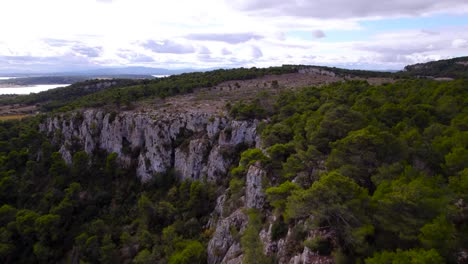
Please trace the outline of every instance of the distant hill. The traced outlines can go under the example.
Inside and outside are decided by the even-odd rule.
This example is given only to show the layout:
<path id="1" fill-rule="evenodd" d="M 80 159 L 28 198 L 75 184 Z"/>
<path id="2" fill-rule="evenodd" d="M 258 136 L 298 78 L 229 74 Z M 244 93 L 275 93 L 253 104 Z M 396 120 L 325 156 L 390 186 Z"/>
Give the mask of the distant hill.
<path id="1" fill-rule="evenodd" d="M 445 77 L 454 78 L 468 78 L 468 56 L 436 61 L 411 65 L 406 66 L 403 72 L 399 72 L 403 75 L 415 77 L 415 76 L 441 78 Z"/>
<path id="2" fill-rule="evenodd" d="M 143 67 L 137 66 L 133 66 L 131 67 L 124 67 L 106 68 L 90 70 L 77 72 L 73 72 L 67 73 L 73 75 L 171 75 L 185 73 L 190 72 L 203 71 L 201 70 L 189 69 L 185 69 L 173 70 L 162 68 Z"/>
<path id="3" fill-rule="evenodd" d="M 44 76 L 89 76 L 93 77 L 108 76 L 118 76 L 122 78 L 129 78 L 133 76 L 167 75 L 171 75 L 184 73 L 202 71 L 211 70 L 213 69 L 179 69 L 175 70 L 162 68 L 145 67 L 137 66 L 132 66 L 128 67 L 118 67 L 96 68 L 92 69 L 78 70 L 58 72 L 20 72 L 0 71 L 0 75 L 9 76 L 21 77 Z"/>
<path id="4" fill-rule="evenodd" d="M 78 82 L 82 82 L 87 80 L 102 79 L 146 79 L 154 77 L 150 75 L 122 74 L 116 74 L 112 75 L 68 75 L 60 76 L 62 75 L 42 76 L 34 76 L 13 78 L 11 79 L 0 80 L 0 87 L 19 86 L 39 85 L 50 84 L 73 84 Z"/>

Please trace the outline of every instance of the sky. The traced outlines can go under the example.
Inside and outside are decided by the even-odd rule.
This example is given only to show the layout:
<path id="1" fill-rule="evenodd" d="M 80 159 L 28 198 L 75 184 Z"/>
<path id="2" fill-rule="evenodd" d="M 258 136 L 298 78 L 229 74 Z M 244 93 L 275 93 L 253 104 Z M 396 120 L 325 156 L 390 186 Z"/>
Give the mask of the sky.
<path id="1" fill-rule="evenodd" d="M 468 55 L 468 0 L 390 0 L 385 1 L 365 0 L 196 0 L 0 0 L 0 72 L 37 71 L 59 72 L 121 66 L 141 66 L 171 69 L 193 69 L 278 66 L 284 64 L 324 65 L 349 68 L 383 70 L 398 70 L 409 64 Z"/>

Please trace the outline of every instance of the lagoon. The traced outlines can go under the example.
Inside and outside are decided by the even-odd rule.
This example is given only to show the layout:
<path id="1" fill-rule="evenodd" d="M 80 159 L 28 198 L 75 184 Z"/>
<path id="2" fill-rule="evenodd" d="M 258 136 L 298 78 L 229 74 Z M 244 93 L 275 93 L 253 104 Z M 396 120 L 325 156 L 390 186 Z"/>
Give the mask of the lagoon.
<path id="1" fill-rule="evenodd" d="M 0 88 L 0 94 L 25 94 L 36 93 L 44 91 L 55 88 L 64 87 L 69 85 L 71 84 L 46 84 L 44 85 L 40 85 L 24 86 L 10 87 Z"/>

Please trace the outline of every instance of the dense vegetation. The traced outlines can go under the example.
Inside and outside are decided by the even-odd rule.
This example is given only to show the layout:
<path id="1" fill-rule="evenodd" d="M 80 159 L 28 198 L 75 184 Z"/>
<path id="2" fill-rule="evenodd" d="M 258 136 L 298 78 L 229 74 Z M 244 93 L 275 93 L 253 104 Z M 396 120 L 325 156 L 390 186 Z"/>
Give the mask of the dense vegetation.
<path id="1" fill-rule="evenodd" d="M 24 104 L 28 105 L 37 104 L 41 104 L 42 111 L 50 111 L 54 110 L 65 111 L 81 107 L 98 107 L 106 105 L 129 106 L 133 103 L 139 100 L 155 96 L 163 98 L 179 94 L 191 93 L 196 88 L 207 87 L 211 87 L 225 81 L 232 80 L 241 80 L 252 79 L 269 74 L 282 74 L 296 72 L 299 66 L 287 65 L 280 67 L 258 68 L 241 68 L 225 70 L 223 69 L 205 72 L 186 73 L 163 78 L 147 79 L 143 80 L 117 79 L 111 81 L 117 83 L 110 86 L 98 85 L 107 82 L 111 80 L 92 80 L 76 83 L 68 87 L 60 88 L 23 96 L 0 98 L 0 104 Z M 85 87 L 91 87 L 91 89 L 85 89 Z"/>
<path id="2" fill-rule="evenodd" d="M 157 261 L 173 263 L 206 263 L 206 246 L 211 232 L 203 229 L 214 206 L 215 192 L 214 184 L 196 181 L 177 182 L 171 172 L 154 176 L 153 181 L 144 185 L 140 183 L 134 172 L 134 168 L 123 169 L 118 166 L 116 153 L 95 153 L 90 156 L 79 150 L 74 153 L 72 166 L 67 166 L 55 147 L 36 129 L 38 119 L 20 122 L 0 122 L 0 259 L 1 263 L 57 263 L 63 261 L 69 261 L 85 263 L 117 263 L 126 261 L 136 263 L 153 263 Z"/>
<path id="3" fill-rule="evenodd" d="M 261 161 L 269 170 L 270 187 L 265 190 L 276 214 L 292 227 L 296 223 L 305 223 L 294 227 L 305 233 L 314 230 L 325 230 L 333 236 L 312 241 L 296 241 L 299 245 L 292 254 L 300 253 L 303 244 L 326 255 L 333 253 L 337 260 L 343 258 L 356 261 L 366 259 L 366 263 L 456 263 L 458 255 L 468 243 L 467 200 L 468 186 L 468 80 L 441 82 L 414 80 L 374 87 L 358 81 L 306 88 L 297 92 L 285 92 L 277 99 L 276 110 L 263 126 L 262 136 L 269 159 L 257 152 L 250 150 L 242 154 Z"/>
<path id="4" fill-rule="evenodd" d="M 12 104 L 35 105 L 40 105 L 42 111 L 65 111 L 81 107 L 98 107 L 106 105 L 119 106 L 130 106 L 137 101 L 151 97 L 159 97 L 163 98 L 179 94 L 191 93 L 194 89 L 204 87 L 211 87 L 225 81 L 234 80 L 244 80 L 257 78 L 266 75 L 277 75 L 296 72 L 302 68 L 312 67 L 332 71 L 341 76 L 350 75 L 362 77 L 390 77 L 391 73 L 343 69 L 318 66 L 296 65 L 284 65 L 280 67 L 222 69 L 205 72 L 186 73 L 163 78 L 139 80 L 133 79 L 112 79 L 113 84 L 111 86 L 103 85 L 111 80 L 89 80 L 82 82 L 75 83 L 68 87 L 54 89 L 34 94 L 13 97 L 7 96 L 0 99 L 0 105 Z M 67 82 L 65 76 L 63 81 Z"/>
<path id="5" fill-rule="evenodd" d="M 251 103 L 241 102 L 230 106 L 231 116 L 242 120 L 258 118 L 264 120 L 259 127 L 265 150 L 249 149 L 239 155 L 239 166 L 231 170 L 223 213 L 229 214 L 242 204 L 246 170 L 255 163 L 269 171 L 262 183 L 269 202 L 263 210 L 248 210 L 249 223 L 242 235 L 238 230 L 230 230 L 243 247 L 244 263 L 272 263 L 276 258 L 264 256 L 258 232 L 265 227 L 266 215 L 275 214 L 277 219 L 272 226 L 271 240 L 277 240 L 286 237 L 290 228 L 292 239 L 285 245 L 290 256 L 301 253 L 304 245 L 324 256 L 334 256 L 336 263 L 456 263 L 460 253 L 468 244 L 467 205 L 468 195 L 468 79 L 452 81 L 408 80 L 373 87 L 364 81 L 346 82 L 282 92 L 271 106 L 271 99 L 261 95 Z M 53 263 L 69 261 L 87 263 L 205 263 L 207 243 L 214 230 L 207 225 L 217 197 L 225 188 L 203 181 L 177 181 L 171 171 L 155 175 L 149 183 L 143 184 L 136 178 L 134 165 L 122 169 L 115 153 L 96 152 L 89 155 L 82 151 L 82 146 L 74 146 L 73 165 L 67 165 L 51 140 L 37 130 L 41 116 L 21 121 L 0 122 L 0 262 L 5 263 Z M 27 97 L 28 103 L 45 103 L 46 95 L 50 96 L 47 110 L 114 104 L 127 104 L 151 96 L 167 96 L 191 92 L 194 88 L 211 86 L 226 80 L 255 78 L 267 74 L 278 74 L 297 71 L 294 65 L 279 68 L 219 70 L 205 73 L 192 73 L 116 86 L 86 94 L 80 90 L 56 90 Z M 308 234 L 319 229 L 322 235 L 309 239 Z"/>
<path id="6" fill-rule="evenodd" d="M 41 110 L 48 111 L 62 107 L 79 98 L 106 89 L 111 88 L 126 87 L 139 84 L 141 81 L 129 79 L 123 79 L 101 80 L 96 79 L 94 80 L 88 80 L 70 85 L 70 86 L 53 89 L 37 93 L 33 93 L 28 95 L 12 96 L 8 96 L 0 97 L 0 105 L 22 104 L 27 105 L 41 105 Z"/>
<path id="7" fill-rule="evenodd" d="M 39 76 L 35 77 L 20 77 L 2 80 L 0 80 L 0 86 L 3 85 L 24 86 L 40 84 L 70 84 L 85 81 L 89 77 L 81 76 Z"/>
<path id="8" fill-rule="evenodd" d="M 424 76 L 439 77 L 462 78 L 468 78 L 468 57 L 460 57 L 446 60 L 432 61 L 432 62 L 409 65 L 405 67 L 405 71 L 398 73 L 402 76 Z"/>

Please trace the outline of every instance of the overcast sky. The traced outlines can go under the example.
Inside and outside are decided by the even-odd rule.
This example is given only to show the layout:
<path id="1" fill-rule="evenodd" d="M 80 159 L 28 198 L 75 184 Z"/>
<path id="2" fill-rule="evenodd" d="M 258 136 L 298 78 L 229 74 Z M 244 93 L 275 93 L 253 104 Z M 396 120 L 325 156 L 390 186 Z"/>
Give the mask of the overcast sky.
<path id="1" fill-rule="evenodd" d="M 399 69 L 408 64 L 468 55 L 468 0 L 390 0 L 386 1 L 364 0 L 181 0 L 0 0 L 0 71 L 32 70 L 64 71 L 113 66 L 144 66 L 174 69 L 255 66 L 260 67 L 285 64 L 314 64 L 353 68 L 376 69 Z"/>

